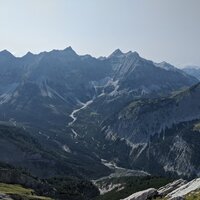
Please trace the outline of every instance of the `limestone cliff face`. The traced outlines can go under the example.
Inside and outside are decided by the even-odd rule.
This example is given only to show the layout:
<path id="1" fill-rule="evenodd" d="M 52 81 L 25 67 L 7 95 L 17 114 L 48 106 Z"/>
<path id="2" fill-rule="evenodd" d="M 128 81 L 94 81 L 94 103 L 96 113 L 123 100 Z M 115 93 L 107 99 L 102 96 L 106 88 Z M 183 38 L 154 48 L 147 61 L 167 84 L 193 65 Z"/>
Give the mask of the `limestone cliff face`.
<path id="1" fill-rule="evenodd" d="M 144 100 L 134 101 L 124 108 L 117 114 L 113 120 L 113 124 L 109 127 L 111 131 L 118 134 L 119 136 L 129 140 L 134 143 L 141 143 L 148 142 L 150 137 L 157 133 L 163 132 L 166 128 L 171 128 L 172 125 L 194 120 L 200 118 L 200 83 L 191 88 L 175 95 L 173 95 L 168 98 L 161 98 L 149 100 Z"/>
<path id="2" fill-rule="evenodd" d="M 167 98 L 147 99 L 132 102 L 115 115 L 113 116 L 112 120 L 103 123 L 105 125 L 103 130 L 109 139 L 114 140 L 118 137 L 124 139 L 131 148 L 129 156 L 132 167 L 148 171 L 155 174 L 158 173 L 166 173 L 177 174 L 181 176 L 198 176 L 200 173 L 200 169 L 199 167 L 200 161 L 197 154 L 200 141 L 199 132 L 200 106 L 200 83 L 177 94 L 175 94 Z"/>

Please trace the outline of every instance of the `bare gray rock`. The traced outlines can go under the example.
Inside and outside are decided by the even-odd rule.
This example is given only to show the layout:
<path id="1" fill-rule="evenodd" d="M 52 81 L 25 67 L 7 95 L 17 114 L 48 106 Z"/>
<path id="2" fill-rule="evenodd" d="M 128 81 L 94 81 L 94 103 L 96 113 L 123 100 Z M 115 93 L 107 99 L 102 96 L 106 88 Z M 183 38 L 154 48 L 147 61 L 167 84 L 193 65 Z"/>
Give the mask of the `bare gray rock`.
<path id="1" fill-rule="evenodd" d="M 122 200 L 146 200 L 150 198 L 152 198 L 156 196 L 157 196 L 158 193 L 156 189 L 152 188 L 149 188 L 149 189 L 138 192 L 135 193 L 128 197 Z"/>
<path id="2" fill-rule="evenodd" d="M 172 192 L 167 195 L 166 194 L 167 199 L 172 200 L 177 200 L 177 199 L 179 200 L 180 198 L 184 199 L 184 197 L 188 194 L 189 194 L 194 191 L 200 189 L 200 178 L 196 178 L 198 179 L 195 179 L 185 184 L 184 184 L 176 189 L 172 191 Z"/>
<path id="3" fill-rule="evenodd" d="M 0 194 L 0 199 L 7 200 L 14 200 L 7 195 L 2 193 L 0 193 Z"/>
<path id="4" fill-rule="evenodd" d="M 187 183 L 187 181 L 182 179 L 178 179 L 180 180 L 177 180 L 162 187 L 158 189 L 158 195 L 161 196 L 165 196 L 174 190 L 183 185 Z"/>

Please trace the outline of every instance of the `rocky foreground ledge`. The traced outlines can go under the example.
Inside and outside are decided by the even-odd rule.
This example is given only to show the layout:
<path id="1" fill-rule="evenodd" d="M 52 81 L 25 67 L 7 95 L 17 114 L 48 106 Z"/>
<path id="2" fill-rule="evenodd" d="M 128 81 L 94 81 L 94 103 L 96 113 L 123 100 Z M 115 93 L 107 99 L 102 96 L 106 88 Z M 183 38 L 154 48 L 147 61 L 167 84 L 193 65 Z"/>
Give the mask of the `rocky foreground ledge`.
<path id="1" fill-rule="evenodd" d="M 200 177 L 189 182 L 185 181 L 187 180 L 180 179 L 166 185 L 158 189 L 152 188 L 150 188 L 146 190 L 140 191 L 131 195 L 123 200 L 147 200 L 151 199 L 170 200 L 187 200 L 187 198 L 192 196 L 193 195 L 198 195 L 199 192 L 199 198 L 200 196 Z"/>
<path id="2" fill-rule="evenodd" d="M 11 197 L 5 194 L 0 192 L 0 199 L 5 200 L 14 200 L 11 198 L 9 198 Z"/>

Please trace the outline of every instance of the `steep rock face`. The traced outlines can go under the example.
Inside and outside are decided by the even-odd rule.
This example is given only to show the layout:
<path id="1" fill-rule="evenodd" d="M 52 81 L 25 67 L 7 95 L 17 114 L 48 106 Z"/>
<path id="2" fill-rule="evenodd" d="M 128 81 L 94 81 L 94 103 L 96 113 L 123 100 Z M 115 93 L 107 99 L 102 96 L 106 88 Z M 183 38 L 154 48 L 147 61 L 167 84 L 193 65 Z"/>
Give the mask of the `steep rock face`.
<path id="1" fill-rule="evenodd" d="M 182 145 L 177 146 L 173 145 L 174 146 L 170 145 L 170 149 L 169 149 L 172 154 L 167 158 L 170 158 L 170 164 L 164 165 L 166 165 L 165 170 L 168 171 L 173 170 L 183 174 L 186 176 L 189 174 L 196 176 L 199 176 L 200 169 L 199 168 L 199 164 L 200 160 L 196 157 L 199 152 L 199 150 L 198 145 L 200 140 L 199 137 L 199 131 L 197 127 L 199 126 L 199 120 L 196 121 L 183 123 L 179 125 L 180 127 L 181 128 L 177 127 L 177 132 L 173 131 L 175 130 L 173 129 L 170 130 L 174 132 L 174 136 L 172 136 L 173 140 L 177 140 L 178 139 L 181 143 Z M 176 158 L 175 166 L 173 166 L 173 161 L 172 163 L 173 155 L 174 154 L 176 155 L 175 160 Z M 177 144 L 179 143 L 174 143 Z M 181 169 L 180 171 L 178 170 Z"/>
<path id="2" fill-rule="evenodd" d="M 114 52 L 108 59 L 113 67 L 115 73 L 114 76 L 114 80 L 119 80 L 119 90 L 125 89 L 132 90 L 142 90 L 143 93 L 147 93 L 156 92 L 165 93 L 170 92 L 172 89 L 175 90 L 185 86 L 183 85 L 191 85 L 195 83 L 194 78 L 189 76 L 182 71 L 166 63 L 164 64 L 156 64 L 151 61 L 141 58 L 137 52 L 130 52 L 123 54 L 122 52 L 118 54 Z"/>
<path id="3" fill-rule="evenodd" d="M 191 122 L 185 122 L 175 125 L 170 128 L 168 128 L 160 133 L 150 137 L 149 142 L 142 146 L 142 144 L 138 145 L 134 145 L 130 154 L 132 162 L 132 167 L 142 169 L 150 172 L 154 174 L 162 174 L 167 173 L 167 174 L 183 176 L 188 177 L 194 177 L 199 176 L 200 170 L 199 165 L 200 161 L 198 157 L 199 150 L 198 145 L 200 141 L 199 132 L 195 127 L 199 127 L 199 119 Z"/>
<path id="4" fill-rule="evenodd" d="M 123 137 L 135 143 L 143 143 L 148 141 L 151 135 L 154 135 L 155 133 L 159 133 L 167 128 L 171 128 L 173 124 L 177 124 L 181 122 L 185 122 L 193 120 L 200 118 L 200 104 L 199 100 L 200 96 L 200 84 L 197 84 L 189 89 L 172 96 L 168 98 L 155 99 L 151 100 L 142 100 L 136 101 L 128 105 L 113 118 L 113 123 L 110 129 L 112 132 L 116 133 L 121 137 Z M 110 126 L 110 120 L 109 123 Z"/>
<path id="5" fill-rule="evenodd" d="M 101 93 L 95 100 L 91 106 L 92 108 L 105 118 L 112 118 L 112 115 L 117 113 L 130 103 L 131 101 L 143 98 L 152 98 L 169 95 L 172 91 L 180 89 L 189 86 L 191 86 L 199 81 L 193 77 L 189 76 L 182 71 L 170 65 L 171 67 L 166 68 L 159 66 L 151 61 L 141 58 L 137 52 L 133 52 L 123 53 L 119 50 L 117 50 L 106 59 L 111 65 L 113 71 L 109 81 L 104 86 Z M 168 66 L 170 64 L 164 64 Z"/>
<path id="6" fill-rule="evenodd" d="M 199 99 L 200 97 L 200 83 L 188 89 L 173 95 L 168 98 L 146 99 L 135 101 L 129 104 L 115 115 L 115 114 L 110 117 L 101 124 L 102 130 L 107 137 L 115 143 L 121 137 L 121 141 L 125 141 L 130 148 L 129 157 L 129 164 L 134 168 L 144 170 L 154 174 L 160 173 L 160 174 L 164 173 L 177 174 L 181 176 L 198 176 L 200 172 L 199 165 L 200 161 L 197 157 L 198 147 L 198 143 L 200 139 L 198 132 L 199 131 L 200 107 Z"/>

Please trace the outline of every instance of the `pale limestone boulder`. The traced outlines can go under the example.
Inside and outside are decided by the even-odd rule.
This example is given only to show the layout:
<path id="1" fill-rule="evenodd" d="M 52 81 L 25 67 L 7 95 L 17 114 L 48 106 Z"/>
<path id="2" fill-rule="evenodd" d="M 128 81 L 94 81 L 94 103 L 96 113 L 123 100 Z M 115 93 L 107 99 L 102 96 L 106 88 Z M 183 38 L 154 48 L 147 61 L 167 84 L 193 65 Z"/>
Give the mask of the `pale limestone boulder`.
<path id="1" fill-rule="evenodd" d="M 165 196 L 171 192 L 175 190 L 183 185 L 187 183 L 187 181 L 182 179 L 178 179 L 180 180 L 177 180 L 162 187 L 158 189 L 158 195 L 163 197 L 164 196 Z"/>
<path id="2" fill-rule="evenodd" d="M 153 188 L 149 188 L 149 189 L 137 192 L 122 200 L 146 200 L 150 198 L 154 197 L 158 194 L 157 190 Z"/>

